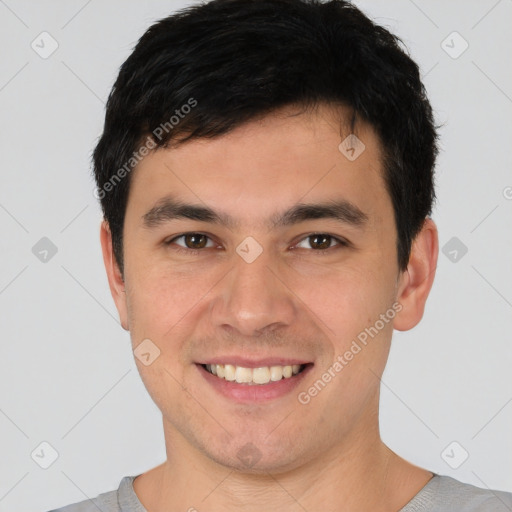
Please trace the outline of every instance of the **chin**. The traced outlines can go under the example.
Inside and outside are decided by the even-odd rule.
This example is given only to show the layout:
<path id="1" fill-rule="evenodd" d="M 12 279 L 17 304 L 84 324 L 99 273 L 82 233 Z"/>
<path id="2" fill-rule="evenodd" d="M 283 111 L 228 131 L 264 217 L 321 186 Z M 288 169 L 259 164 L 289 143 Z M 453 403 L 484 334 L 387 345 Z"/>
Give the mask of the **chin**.
<path id="1" fill-rule="evenodd" d="M 268 473 L 282 473 L 294 469 L 300 465 L 299 461 L 302 457 L 283 447 L 277 448 L 268 447 L 260 448 L 258 444 L 249 441 L 241 443 L 237 443 L 237 447 L 228 451 L 226 447 L 222 447 L 214 452 L 209 448 L 204 454 L 219 464 L 239 473 L 268 475 Z"/>

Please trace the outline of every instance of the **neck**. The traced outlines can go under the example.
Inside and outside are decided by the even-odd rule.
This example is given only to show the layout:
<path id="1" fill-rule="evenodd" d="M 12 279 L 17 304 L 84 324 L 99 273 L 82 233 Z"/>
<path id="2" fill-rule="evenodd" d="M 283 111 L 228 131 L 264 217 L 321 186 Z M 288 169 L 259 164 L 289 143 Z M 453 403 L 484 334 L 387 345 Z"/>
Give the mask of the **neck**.
<path id="1" fill-rule="evenodd" d="M 262 510 L 286 510 L 291 512 L 309 510 L 339 510 L 354 512 L 400 510 L 428 482 L 432 474 L 405 461 L 392 452 L 380 439 L 377 420 L 373 429 L 357 429 L 353 435 L 295 468 L 279 472 L 267 472 L 255 474 L 238 472 L 215 462 L 193 447 L 171 426 L 163 422 L 168 454 L 166 462 L 137 478 L 134 483 L 135 492 L 148 512 L 163 510 L 201 510 L 258 512 Z"/>

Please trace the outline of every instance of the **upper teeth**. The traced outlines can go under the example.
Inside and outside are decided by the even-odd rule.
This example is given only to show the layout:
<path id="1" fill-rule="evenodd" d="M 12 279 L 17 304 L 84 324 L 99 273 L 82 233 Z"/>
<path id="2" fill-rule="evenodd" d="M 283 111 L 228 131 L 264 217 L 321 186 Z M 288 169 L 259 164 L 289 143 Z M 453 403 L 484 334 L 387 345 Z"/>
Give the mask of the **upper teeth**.
<path id="1" fill-rule="evenodd" d="M 255 368 L 247 368 L 228 364 L 224 365 L 218 364 L 206 364 L 206 369 L 212 374 L 229 381 L 236 381 L 237 383 L 260 384 L 266 384 L 272 381 L 278 381 L 284 378 L 288 378 L 300 372 L 301 365 L 276 366 Z"/>

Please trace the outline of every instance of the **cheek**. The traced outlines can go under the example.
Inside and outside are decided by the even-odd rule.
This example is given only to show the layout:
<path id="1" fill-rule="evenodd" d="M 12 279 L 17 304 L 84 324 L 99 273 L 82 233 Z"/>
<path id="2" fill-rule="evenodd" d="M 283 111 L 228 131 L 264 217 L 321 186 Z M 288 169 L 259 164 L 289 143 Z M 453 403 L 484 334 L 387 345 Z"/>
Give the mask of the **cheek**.
<path id="1" fill-rule="evenodd" d="M 180 382 L 190 363 L 190 348 L 194 339 L 199 339 L 203 334 L 212 332 L 213 324 L 209 306 L 222 288 L 222 280 L 227 271 L 224 267 L 212 270 L 211 266 L 195 267 L 191 270 L 184 267 L 164 265 L 153 264 L 142 271 L 132 274 L 129 300 L 130 330 L 133 348 L 148 338 L 159 348 L 160 354 L 155 368 L 141 366 L 139 371 L 157 379 L 162 378 L 156 373 L 158 365 L 164 366 Z M 168 379 L 170 375 L 163 375 L 163 379 Z"/>
<path id="2" fill-rule="evenodd" d="M 330 269 L 319 271 L 317 266 L 305 266 L 299 269 L 302 278 L 294 280 L 292 288 L 307 306 L 309 310 L 313 312 L 319 326 L 333 341 L 340 350 L 344 344 L 348 343 L 364 329 L 374 324 L 380 314 L 385 313 L 392 303 L 390 291 L 391 281 L 386 274 L 386 270 L 378 261 L 374 264 L 358 262 L 337 267 L 333 265 Z"/>
<path id="3" fill-rule="evenodd" d="M 157 328 L 165 326 L 169 329 L 199 302 L 211 285 L 208 284 L 208 275 L 194 276 L 190 273 L 184 274 L 155 265 L 150 268 L 143 269 L 131 278 L 132 285 L 130 291 L 129 303 L 133 314 L 148 327 L 153 326 Z"/>
<path id="4" fill-rule="evenodd" d="M 141 378 L 152 399 L 163 412 L 170 403 L 177 404 L 179 396 L 184 395 L 181 387 L 186 369 L 183 359 L 184 348 L 194 330 L 195 321 L 193 320 L 194 310 L 204 293 L 188 279 L 184 280 L 169 274 L 147 269 L 146 273 L 133 274 L 128 298 L 130 321 L 130 335 L 136 364 Z M 149 352 L 154 359 L 148 364 L 136 355 L 142 351 L 139 347 L 148 346 L 143 352 Z"/>

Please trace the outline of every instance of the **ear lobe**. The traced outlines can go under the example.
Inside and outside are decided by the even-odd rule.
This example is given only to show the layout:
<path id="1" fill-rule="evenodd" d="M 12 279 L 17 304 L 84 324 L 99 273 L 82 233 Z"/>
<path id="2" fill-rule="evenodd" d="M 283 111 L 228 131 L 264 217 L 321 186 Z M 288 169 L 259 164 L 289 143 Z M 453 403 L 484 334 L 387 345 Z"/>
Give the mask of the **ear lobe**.
<path id="1" fill-rule="evenodd" d="M 124 330 L 129 330 L 126 299 L 125 284 L 115 257 L 113 249 L 111 232 L 107 221 L 103 220 L 100 227 L 100 240 L 102 249 L 103 259 L 107 275 L 110 290 L 119 314 L 121 324 Z"/>
<path id="2" fill-rule="evenodd" d="M 408 267 L 400 276 L 398 289 L 397 300 L 402 306 L 402 310 L 396 315 L 394 322 L 394 329 L 404 331 L 411 329 L 418 324 L 423 316 L 425 305 L 434 280 L 438 256 L 438 233 L 436 225 L 432 219 L 427 217 L 420 232 L 413 241 Z"/>

